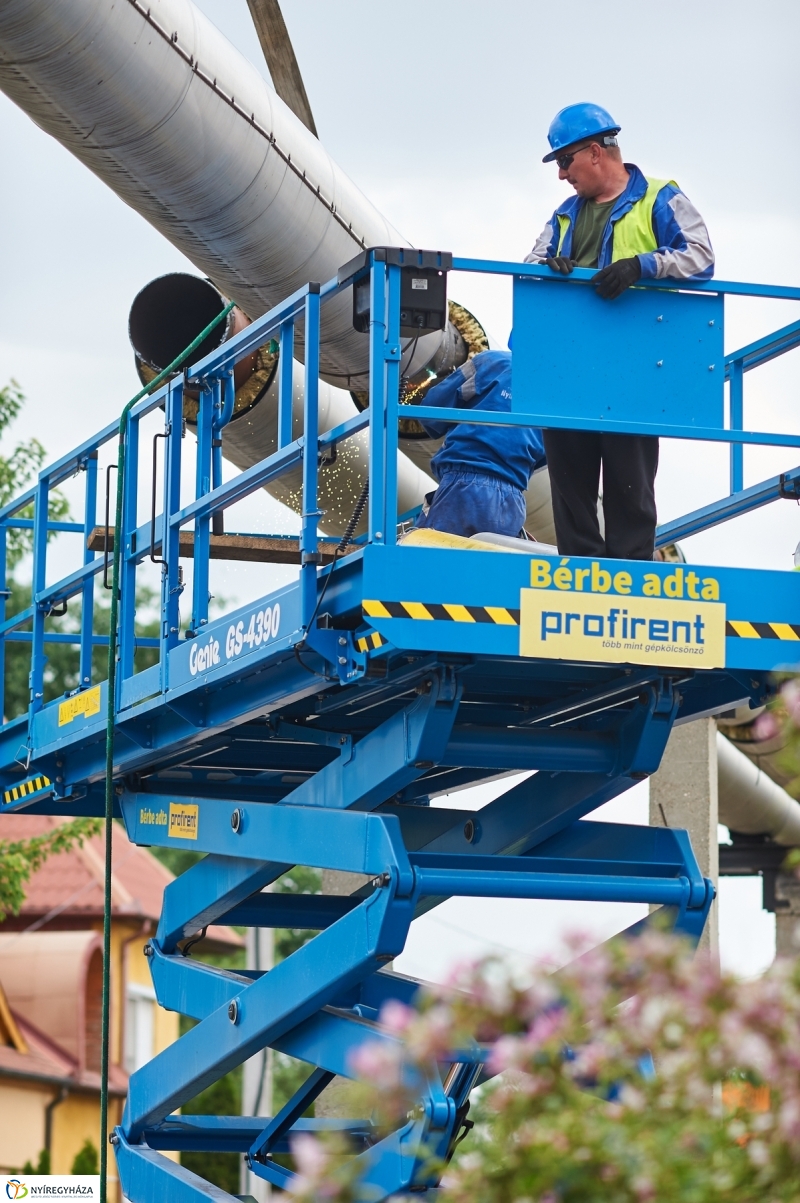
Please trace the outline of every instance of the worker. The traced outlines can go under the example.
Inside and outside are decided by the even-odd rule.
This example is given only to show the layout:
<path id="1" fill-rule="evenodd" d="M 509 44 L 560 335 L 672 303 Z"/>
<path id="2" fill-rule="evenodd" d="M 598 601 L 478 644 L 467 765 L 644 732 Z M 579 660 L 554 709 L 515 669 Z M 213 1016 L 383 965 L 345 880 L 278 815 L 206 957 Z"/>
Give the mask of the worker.
<path id="1" fill-rule="evenodd" d="M 539 237 L 525 262 L 545 263 L 554 271 L 568 276 L 575 266 L 600 269 L 592 280 L 599 296 L 611 302 L 641 279 L 707 279 L 713 275 L 714 255 L 703 218 L 674 181 L 647 178 L 636 165 L 623 162 L 616 137 L 621 128 L 606 110 L 595 104 L 579 103 L 564 108 L 554 117 L 547 136 L 551 148 L 543 162 L 556 161 L 560 179 L 570 184 L 576 193 L 559 206 Z M 654 488 L 659 454 L 658 438 L 553 429 L 543 432 L 550 478 L 559 554 L 651 560 L 657 518 Z M 605 535 L 601 535 L 597 511 L 601 466 Z"/>
<path id="2" fill-rule="evenodd" d="M 440 486 L 428 495 L 416 525 L 463 536 L 489 532 L 524 538 L 526 510 L 525 492 L 534 469 L 545 465 L 542 431 L 532 427 L 487 425 L 466 422 L 454 424 L 425 419 L 421 423 L 431 438 L 446 438 L 431 461 L 431 469 Z M 511 407 L 511 352 L 489 350 L 474 356 L 426 392 L 424 405 L 510 413 Z"/>

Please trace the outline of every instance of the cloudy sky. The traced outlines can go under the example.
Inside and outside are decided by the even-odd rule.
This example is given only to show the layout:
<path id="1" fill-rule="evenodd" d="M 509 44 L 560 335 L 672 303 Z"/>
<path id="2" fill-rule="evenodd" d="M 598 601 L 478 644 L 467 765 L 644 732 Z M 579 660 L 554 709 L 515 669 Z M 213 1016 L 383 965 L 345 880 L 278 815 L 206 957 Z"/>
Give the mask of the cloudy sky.
<path id="1" fill-rule="evenodd" d="M 675 0 L 668 5 L 632 0 L 575 0 L 566 8 L 525 0 L 282 0 L 322 142 L 336 160 L 412 243 L 486 257 L 521 258 L 563 194 L 554 166 L 541 164 L 550 117 L 564 104 L 588 98 L 605 105 L 620 123 L 623 153 L 649 174 L 675 178 L 705 215 L 717 254 L 718 277 L 788 284 L 800 283 L 800 233 L 797 48 L 800 7 L 792 0 Z M 0 94 L 2 284 L 0 288 L 0 384 L 15 376 L 30 400 L 10 438 L 36 433 L 54 456 L 114 417 L 138 385 L 126 332 L 129 301 L 153 276 L 192 265 Z M 580 922 L 583 916 L 503 904 L 451 902 L 413 938 L 405 967 L 434 973 L 446 947 L 454 956 L 495 945 L 539 951 L 560 924 Z M 799 507 L 784 502 L 686 542 L 686 556 L 697 562 L 789 569 L 800 534 Z M 724 494 L 727 488 L 726 456 L 720 449 L 684 443 L 664 445 L 658 488 L 661 517 L 670 518 Z M 770 958 L 771 920 L 760 912 L 758 882 L 724 882 L 720 914 L 725 961 L 751 972 Z M 798 432 L 798 353 L 748 377 L 746 426 Z M 450 287 L 500 340 L 507 338 L 511 304 L 506 285 L 462 277 Z M 797 307 L 738 299 L 727 312 L 728 350 L 797 317 Z M 265 74 L 245 0 L 199 0 L 199 6 Z M 760 449 L 745 452 L 746 484 L 795 465 L 792 453 Z M 272 503 L 262 498 L 251 510 L 252 521 L 288 527 Z M 625 803 L 630 817 L 646 818 L 646 787 Z M 236 597 L 239 582 L 233 575 L 224 585 Z M 611 926 L 628 921 L 618 913 L 602 921 Z"/>

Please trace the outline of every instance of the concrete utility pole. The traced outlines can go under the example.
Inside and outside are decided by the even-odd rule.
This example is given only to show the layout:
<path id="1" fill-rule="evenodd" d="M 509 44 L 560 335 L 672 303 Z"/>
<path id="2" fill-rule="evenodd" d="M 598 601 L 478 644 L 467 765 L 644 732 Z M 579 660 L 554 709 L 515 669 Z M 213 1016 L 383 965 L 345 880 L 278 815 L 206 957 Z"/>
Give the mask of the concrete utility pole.
<path id="1" fill-rule="evenodd" d="M 796 957 L 800 951 L 800 880 L 792 873 L 777 873 L 775 890 L 776 901 L 789 904 L 775 911 L 776 929 L 776 957 Z"/>
<path id="2" fill-rule="evenodd" d="M 719 875 L 718 828 L 718 793 L 716 724 L 713 718 L 703 718 L 682 725 L 673 730 L 659 769 L 650 779 L 650 802 L 649 821 L 651 825 L 684 828 L 688 831 L 694 852 L 702 872 L 718 886 Z M 719 954 L 717 902 L 715 900 L 698 947 L 718 960 Z"/>

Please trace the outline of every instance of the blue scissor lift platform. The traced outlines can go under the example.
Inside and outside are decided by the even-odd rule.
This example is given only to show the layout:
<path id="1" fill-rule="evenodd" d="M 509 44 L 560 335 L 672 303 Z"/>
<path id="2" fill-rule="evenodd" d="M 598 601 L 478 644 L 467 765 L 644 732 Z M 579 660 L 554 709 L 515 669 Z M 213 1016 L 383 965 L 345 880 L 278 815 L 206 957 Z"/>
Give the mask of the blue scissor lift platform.
<path id="1" fill-rule="evenodd" d="M 771 672 L 800 662 L 800 576 L 794 573 L 561 557 L 459 541 L 397 543 L 396 470 L 400 382 L 400 289 L 403 270 L 448 270 L 449 256 L 384 248 L 371 251 L 325 285 L 310 285 L 131 408 L 125 433 L 114 767 L 116 807 L 132 842 L 204 852 L 204 858 L 166 888 L 160 925 L 147 950 L 158 1002 L 199 1022 L 132 1076 L 124 1118 L 114 1137 L 123 1191 L 131 1201 L 221 1199 L 224 1195 L 162 1155 L 165 1150 L 229 1151 L 247 1155 L 253 1172 L 283 1188 L 293 1174 L 275 1160 L 298 1130 L 336 1128 L 347 1132 L 376 1198 L 435 1186 L 416 1151 L 423 1144 L 446 1159 L 459 1135 L 486 1053 L 477 1045 L 448 1064 L 432 1065 L 408 1124 L 386 1137 L 363 1118 L 312 1121 L 300 1117 L 335 1075 L 349 1076 L 352 1052 L 365 1040 L 395 1041 L 377 1020 L 385 1000 L 412 1001 L 420 984 L 391 970 L 414 918 L 453 895 L 658 903 L 677 929 L 699 939 L 713 896 L 683 831 L 583 821 L 585 816 L 657 769 L 673 725 L 768 697 Z M 514 382 L 511 414 L 473 413 L 469 419 L 721 441 L 730 444 L 731 495 L 658 530 L 660 546 L 797 491 L 800 467 L 745 490 L 741 473 L 744 443 L 800 447 L 798 436 L 743 429 L 743 374 L 800 342 L 800 322 L 726 356 L 722 344 L 725 296 L 734 293 L 800 300 L 800 290 L 724 283 L 648 283 L 610 304 L 597 299 L 585 270 L 565 280 L 533 265 L 454 259 L 452 269 L 507 275 L 514 288 Z M 107 686 L 92 680 L 94 590 L 105 561 L 90 548 L 97 520 L 98 450 L 117 435 L 114 423 L 47 470 L 31 490 L 0 510 L 0 552 L 10 529 L 33 524 L 33 589 L 30 609 L 3 618 L 0 641 L 27 640 L 32 647 L 30 711 L 0 728 L 4 811 L 98 816 L 104 809 Z M 212 518 L 292 468 L 304 471 L 299 579 L 222 618 L 208 618 Z M 326 300 L 365 278 L 370 286 L 370 406 L 363 414 L 320 436 L 317 412 L 320 318 Z M 233 410 L 232 365 L 274 337 L 281 346 L 278 446 L 272 456 L 223 484 L 218 437 Z M 367 428 L 370 437 L 369 528 L 357 549 L 321 566 L 316 481 L 331 448 Z M 274 1118 L 176 1115 L 200 1091 L 267 1045 L 309 1063 L 309 1079 Z M 181 947 L 211 923 L 316 930 L 314 938 L 269 972 L 228 972 L 184 956 Z M 46 616 L 71 598 L 81 598 L 80 688 L 45 705 Z M 155 665 L 134 671 L 136 570 L 147 557 L 162 561 L 161 625 Z M 164 410 L 163 511 L 138 526 L 140 422 Z M 368 875 L 371 882 L 352 896 L 289 896 L 264 889 L 295 864 Z M 512 771 L 537 770 L 477 812 L 431 807 L 430 797 Z M 196 456 L 194 502 L 181 506 L 183 391 L 199 389 Z M 83 523 L 48 523 L 49 493 L 77 470 L 86 473 Z M 69 576 L 48 584 L 47 537 L 56 528 L 82 533 L 81 563 Z M 292 439 L 291 359 L 299 320 L 305 342 L 305 434 Z M 194 530 L 192 613 L 186 633 L 180 631 L 180 531 Z M 417 414 L 458 422 L 465 412 L 418 407 Z"/>

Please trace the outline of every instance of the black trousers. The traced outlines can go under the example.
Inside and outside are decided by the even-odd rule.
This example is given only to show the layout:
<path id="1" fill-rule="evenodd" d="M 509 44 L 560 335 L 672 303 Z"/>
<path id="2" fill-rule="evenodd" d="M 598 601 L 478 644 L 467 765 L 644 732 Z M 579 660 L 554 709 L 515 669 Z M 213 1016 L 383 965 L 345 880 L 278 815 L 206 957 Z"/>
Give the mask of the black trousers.
<path id="1" fill-rule="evenodd" d="M 653 437 L 561 430 L 544 430 L 544 442 L 549 470 L 559 554 L 566 555 L 652 560 L 657 517 L 654 490 L 659 454 L 659 440 Z M 605 539 L 600 531 L 597 514 L 601 464 L 603 477 L 603 506 L 605 522 Z"/>

